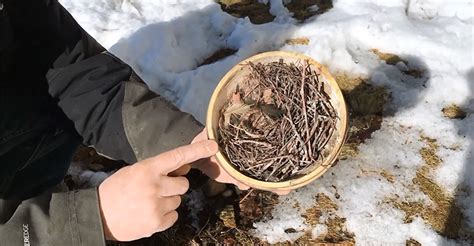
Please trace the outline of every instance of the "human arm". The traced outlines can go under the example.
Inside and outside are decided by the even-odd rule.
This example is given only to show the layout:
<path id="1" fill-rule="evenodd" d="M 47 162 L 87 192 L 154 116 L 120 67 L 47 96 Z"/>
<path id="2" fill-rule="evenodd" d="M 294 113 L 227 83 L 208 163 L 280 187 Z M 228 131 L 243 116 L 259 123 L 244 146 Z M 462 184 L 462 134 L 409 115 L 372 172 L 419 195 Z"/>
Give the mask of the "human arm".
<path id="1" fill-rule="evenodd" d="M 217 144 L 210 140 L 184 146 L 141 161 L 121 169 L 103 182 L 98 189 L 79 190 L 63 193 L 46 192 L 39 196 L 23 201 L 12 199 L 0 199 L 0 236 L 3 245 L 73 245 L 105 245 L 105 239 L 112 240 L 129 241 L 152 235 L 156 232 L 162 231 L 173 225 L 177 219 L 178 215 L 175 211 L 181 201 L 180 195 L 184 194 L 189 188 L 189 181 L 184 177 L 171 177 L 167 174 L 200 159 L 207 158 L 215 154 L 217 150 Z"/>
<path id="2" fill-rule="evenodd" d="M 163 98 L 150 90 L 147 86 L 134 72 L 132 68 L 109 53 L 79 26 L 64 8 L 56 0 L 46 1 L 42 0 L 47 3 L 44 15 L 48 24 L 44 26 L 43 35 L 49 41 L 44 43 L 45 57 L 44 63 L 49 64 L 48 71 L 46 77 L 51 96 L 56 99 L 58 104 L 66 116 L 72 121 L 77 132 L 81 135 L 84 144 L 94 147 L 99 153 L 112 159 L 123 160 L 130 164 L 189 143 L 203 127 L 190 115 L 182 112 Z"/>

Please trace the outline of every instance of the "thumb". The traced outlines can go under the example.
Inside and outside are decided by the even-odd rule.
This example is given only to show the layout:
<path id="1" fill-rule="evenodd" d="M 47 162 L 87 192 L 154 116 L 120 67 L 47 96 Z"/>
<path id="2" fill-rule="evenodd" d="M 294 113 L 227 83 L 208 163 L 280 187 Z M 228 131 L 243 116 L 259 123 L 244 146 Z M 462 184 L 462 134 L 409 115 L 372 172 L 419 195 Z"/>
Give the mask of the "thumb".
<path id="1" fill-rule="evenodd" d="M 162 174 L 166 175 L 173 171 L 178 169 L 182 166 L 193 162 L 200 159 L 205 158 L 212 156 L 218 152 L 218 146 L 216 142 L 212 140 L 203 141 L 180 147 L 151 158 L 152 165 L 156 165 L 156 169 Z"/>

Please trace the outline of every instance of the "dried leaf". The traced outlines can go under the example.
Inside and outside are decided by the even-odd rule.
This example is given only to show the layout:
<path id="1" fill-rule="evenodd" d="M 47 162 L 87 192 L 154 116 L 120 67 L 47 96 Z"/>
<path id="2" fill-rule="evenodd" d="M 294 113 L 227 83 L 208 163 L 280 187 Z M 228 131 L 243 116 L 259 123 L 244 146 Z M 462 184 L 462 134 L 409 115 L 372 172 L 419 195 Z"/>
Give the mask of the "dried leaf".
<path id="1" fill-rule="evenodd" d="M 263 92 L 263 101 L 267 104 L 271 104 L 273 103 L 272 94 L 273 94 L 271 89 L 265 89 Z"/>
<path id="2" fill-rule="evenodd" d="M 233 104 L 237 104 L 242 103 L 241 98 L 241 94 L 239 92 L 235 92 L 232 96 L 232 102 Z"/>
<path id="3" fill-rule="evenodd" d="M 230 122 L 231 115 L 234 114 L 242 114 L 250 110 L 251 108 L 251 106 L 246 104 L 241 103 L 237 103 L 229 106 L 224 113 L 224 124 L 226 127 L 229 126 Z"/>
<path id="4" fill-rule="evenodd" d="M 219 214 L 219 218 L 222 220 L 224 225 L 229 228 L 235 228 L 237 227 L 235 218 L 235 214 L 234 209 L 232 205 L 227 205 Z"/>

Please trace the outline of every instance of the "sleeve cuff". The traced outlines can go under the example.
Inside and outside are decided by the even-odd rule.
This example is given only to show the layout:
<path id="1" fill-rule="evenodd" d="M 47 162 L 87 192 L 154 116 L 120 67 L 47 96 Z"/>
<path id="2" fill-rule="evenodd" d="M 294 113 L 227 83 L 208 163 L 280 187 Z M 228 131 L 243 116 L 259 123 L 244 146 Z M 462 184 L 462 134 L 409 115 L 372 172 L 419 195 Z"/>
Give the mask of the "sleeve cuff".
<path id="1" fill-rule="evenodd" d="M 125 131 L 128 140 L 133 150 L 138 161 L 142 160 L 173 149 L 190 143 L 195 136 L 203 129 L 203 126 L 189 114 L 182 112 L 163 98 L 155 94 L 148 89 L 145 84 L 132 81 L 126 82 L 126 87 L 124 103 L 122 111 Z"/>
<path id="2" fill-rule="evenodd" d="M 97 190 L 95 189 L 80 190 L 74 191 L 68 193 L 68 204 L 69 220 L 72 230 L 72 241 L 74 245 L 105 245 L 105 240 L 99 206 Z"/>

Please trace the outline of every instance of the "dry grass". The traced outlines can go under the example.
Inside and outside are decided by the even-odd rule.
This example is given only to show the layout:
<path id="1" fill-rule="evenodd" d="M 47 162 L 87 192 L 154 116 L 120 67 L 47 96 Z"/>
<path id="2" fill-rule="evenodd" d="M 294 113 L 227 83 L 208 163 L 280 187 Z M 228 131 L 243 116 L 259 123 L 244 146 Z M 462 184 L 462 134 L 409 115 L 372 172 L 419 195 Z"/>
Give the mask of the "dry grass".
<path id="1" fill-rule="evenodd" d="M 357 116 L 372 115 L 376 114 L 381 115 L 385 104 L 389 98 L 389 94 L 387 90 L 383 87 L 379 86 L 373 86 L 367 83 L 368 80 L 369 79 L 357 76 L 353 76 L 346 74 L 342 73 L 340 74 L 336 74 L 335 77 L 336 81 L 341 89 L 349 106 L 351 112 Z"/>
<path id="2" fill-rule="evenodd" d="M 410 239 L 406 241 L 406 246 L 422 246 L 420 245 L 422 244 L 417 241 L 413 239 Z"/>
<path id="3" fill-rule="evenodd" d="M 344 94 L 347 94 L 359 86 L 367 82 L 368 79 L 363 77 L 357 76 L 352 75 L 344 73 L 338 73 L 334 75 L 335 79 L 338 84 L 338 85 Z"/>
<path id="4" fill-rule="evenodd" d="M 377 55 L 379 59 L 384 61 L 389 65 L 395 65 L 400 62 L 404 63 L 407 67 L 409 64 L 409 62 L 403 59 L 399 56 L 395 54 L 387 53 L 381 51 L 377 49 L 372 49 L 369 51 L 371 51 L 376 55 Z M 415 78 L 422 78 L 426 72 L 423 70 L 412 68 L 409 69 L 405 71 L 400 71 L 407 75 L 411 76 Z"/>
<path id="5" fill-rule="evenodd" d="M 388 101 L 388 93 L 384 87 L 380 87 L 372 86 L 367 83 L 368 79 L 363 77 L 345 74 L 346 73 L 339 73 L 335 75 L 335 79 L 342 91 L 347 102 L 348 102 L 349 112 L 351 112 L 349 134 L 349 139 L 343 147 L 339 159 L 342 160 L 359 155 L 358 154 L 358 146 L 371 136 L 376 130 L 380 129 L 382 121 L 382 114 L 385 103 Z"/>
<path id="6" fill-rule="evenodd" d="M 337 216 L 336 212 L 338 208 L 337 204 L 330 199 L 329 197 L 322 193 L 318 193 L 316 197 L 316 202 L 314 206 L 308 209 L 303 213 L 302 217 L 305 218 L 306 223 L 313 227 L 320 223 L 320 217 L 324 214 L 328 214 L 331 216 L 324 223 L 327 227 L 327 233 L 315 239 L 311 238 L 311 235 L 306 235 L 299 239 L 296 243 L 300 242 L 325 243 L 354 243 L 354 235 L 346 230 L 345 225 L 346 219 L 341 217 Z"/>
<path id="7" fill-rule="evenodd" d="M 348 142 L 356 142 L 361 143 L 370 138 L 373 132 L 380 129 L 382 121 L 382 116 L 378 114 L 374 114 L 370 115 L 360 116 L 355 116 L 351 118 L 350 138 Z"/>
<path id="8" fill-rule="evenodd" d="M 322 240 L 321 238 L 313 239 L 311 234 L 312 233 L 308 232 L 301 237 L 293 243 L 282 244 L 285 245 L 301 245 L 330 246 L 351 246 L 356 244 L 353 240 L 342 241 L 332 242 L 325 242 L 326 239 Z"/>
<path id="9" fill-rule="evenodd" d="M 334 203 L 329 197 L 322 193 L 318 193 L 316 197 L 316 205 L 308 209 L 303 213 L 302 217 L 305 219 L 306 223 L 312 226 L 319 224 L 319 220 L 323 212 L 327 212 L 334 213 L 338 208 L 337 204 Z"/>
<path id="10" fill-rule="evenodd" d="M 384 107 L 389 95 L 387 91 L 384 87 L 377 86 L 373 86 L 368 84 L 362 84 L 353 90 L 352 90 L 347 97 L 347 102 L 350 106 L 353 114 L 362 116 L 367 115 L 382 114 Z"/>
<path id="11" fill-rule="evenodd" d="M 360 145 L 360 143 L 347 143 L 343 145 L 341 152 L 338 158 L 339 160 L 343 160 L 347 159 L 351 157 L 355 157 L 357 156 L 359 152 L 358 149 L 358 145 Z"/>
<path id="12" fill-rule="evenodd" d="M 380 50 L 376 49 L 371 49 L 372 52 L 377 55 L 380 60 L 384 60 L 386 63 L 387 64 L 391 65 L 395 65 L 399 62 L 402 62 L 407 63 L 406 61 L 402 60 L 399 56 L 394 54 L 381 52 Z"/>
<path id="13" fill-rule="evenodd" d="M 392 174 L 388 171 L 384 169 L 374 169 L 370 170 L 362 169 L 361 167 L 361 171 L 360 174 L 362 175 L 358 175 L 359 179 L 361 176 L 368 177 L 375 177 L 379 178 L 380 181 L 381 179 L 381 177 L 388 181 L 390 183 L 395 183 L 396 179 L 396 176 Z"/>
<path id="14" fill-rule="evenodd" d="M 419 139 L 427 144 L 420 150 L 420 154 L 425 164 L 417 170 L 416 176 L 413 180 L 413 184 L 417 186 L 433 202 L 432 206 L 420 201 L 400 201 L 397 199 L 389 199 L 389 202 L 395 207 L 405 212 L 405 223 L 411 223 L 415 217 L 420 217 L 430 225 L 435 231 L 441 235 L 451 239 L 462 239 L 474 242 L 474 236 L 466 233 L 465 222 L 465 217 L 461 209 L 457 206 L 453 196 L 445 192 L 443 188 L 430 179 L 430 173 L 442 163 L 442 159 L 437 154 L 439 146 L 436 140 L 422 135 Z"/>
<path id="15" fill-rule="evenodd" d="M 464 119 L 466 116 L 467 115 L 465 111 L 455 104 L 450 104 L 452 105 L 447 106 L 442 109 L 442 114 L 443 112 L 444 117 L 452 119 Z"/>
<path id="16" fill-rule="evenodd" d="M 388 172 L 389 171 L 384 170 L 383 169 L 380 173 L 381 176 L 385 178 L 388 182 L 393 183 L 395 182 L 395 176 Z"/>
<path id="17" fill-rule="evenodd" d="M 225 227 L 232 228 L 237 228 L 236 220 L 235 215 L 234 207 L 231 205 L 227 205 L 223 210 L 219 212 L 219 218 L 223 223 Z"/>
<path id="18" fill-rule="evenodd" d="M 355 243 L 354 234 L 347 231 L 345 225 L 346 219 L 338 216 L 334 216 L 333 218 L 329 218 L 326 224 L 328 228 L 328 232 L 324 239 L 325 242 L 338 243 Z"/>
<path id="19" fill-rule="evenodd" d="M 285 44 L 292 45 L 307 45 L 311 42 L 310 41 L 307 37 L 303 37 L 299 38 L 287 39 L 285 42 Z"/>

